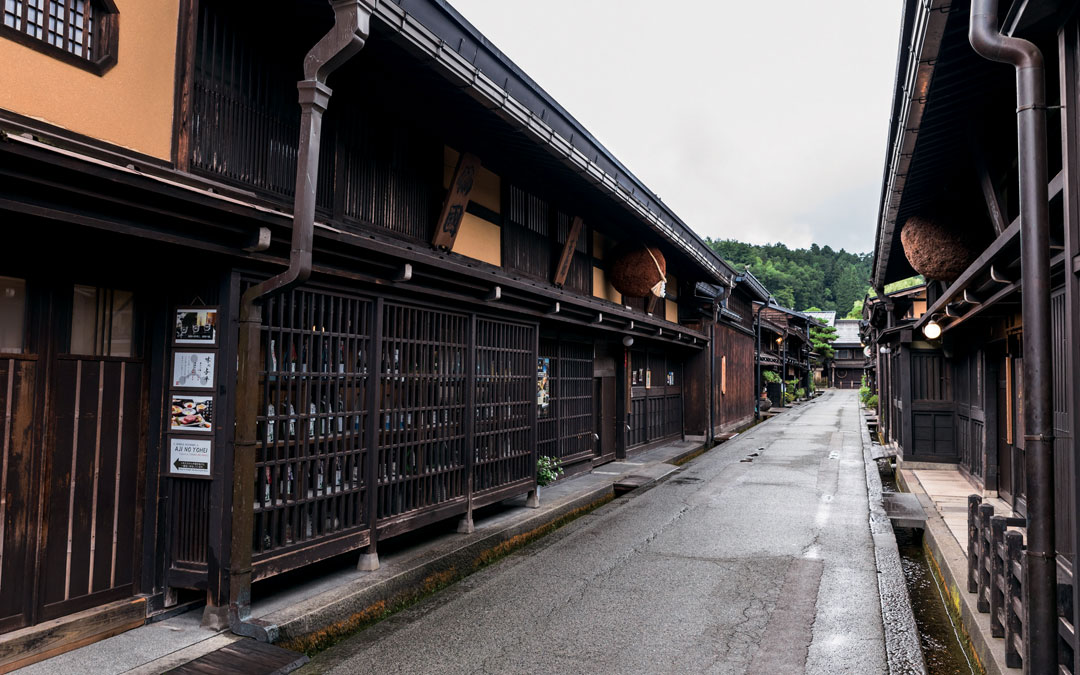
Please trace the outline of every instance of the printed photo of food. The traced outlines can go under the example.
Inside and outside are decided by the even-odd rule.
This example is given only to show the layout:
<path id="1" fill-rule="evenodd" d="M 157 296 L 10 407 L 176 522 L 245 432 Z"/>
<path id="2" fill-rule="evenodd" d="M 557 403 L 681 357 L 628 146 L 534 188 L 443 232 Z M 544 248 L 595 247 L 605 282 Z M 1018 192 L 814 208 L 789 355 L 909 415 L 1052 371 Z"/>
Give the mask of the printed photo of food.
<path id="1" fill-rule="evenodd" d="M 171 401 L 171 418 L 170 429 L 174 431 L 192 431 L 211 432 L 213 427 L 213 396 L 199 396 L 173 395 Z"/>

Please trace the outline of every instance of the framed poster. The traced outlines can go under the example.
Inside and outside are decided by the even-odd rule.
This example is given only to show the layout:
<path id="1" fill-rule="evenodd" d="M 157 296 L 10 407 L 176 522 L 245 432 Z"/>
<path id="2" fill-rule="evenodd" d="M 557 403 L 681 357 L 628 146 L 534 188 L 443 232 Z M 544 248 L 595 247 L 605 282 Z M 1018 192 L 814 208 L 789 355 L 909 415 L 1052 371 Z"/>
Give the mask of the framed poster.
<path id="1" fill-rule="evenodd" d="M 217 346 L 218 332 L 217 324 L 218 312 L 217 308 L 204 308 L 180 308 L 175 311 L 174 344 L 181 345 L 194 345 L 212 347 Z"/>
<path id="2" fill-rule="evenodd" d="M 212 440 L 203 438 L 174 437 L 169 437 L 169 473 L 174 476 L 180 476 L 192 478 L 211 478 L 212 454 Z"/>
<path id="3" fill-rule="evenodd" d="M 540 415 L 546 415 L 550 406 L 550 358 L 546 357 L 541 357 L 537 359 L 537 403 Z"/>
<path id="4" fill-rule="evenodd" d="M 213 396 L 175 394 L 171 395 L 170 431 L 210 433 L 213 429 L 214 409 L 214 400 Z"/>
<path id="5" fill-rule="evenodd" d="M 172 388 L 213 389 L 214 385 L 216 354 L 212 352 L 199 352 L 175 351 L 173 355 L 173 363 L 171 383 Z"/>

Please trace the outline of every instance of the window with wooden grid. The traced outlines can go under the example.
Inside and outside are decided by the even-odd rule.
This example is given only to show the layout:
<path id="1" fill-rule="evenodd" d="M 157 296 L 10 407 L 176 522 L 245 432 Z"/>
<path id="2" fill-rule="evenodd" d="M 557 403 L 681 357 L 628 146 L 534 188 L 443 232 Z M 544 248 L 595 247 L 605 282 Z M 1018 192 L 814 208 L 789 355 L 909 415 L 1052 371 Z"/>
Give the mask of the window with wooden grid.
<path id="1" fill-rule="evenodd" d="M 263 312 L 261 389 L 262 403 L 258 418 L 259 442 L 257 453 L 254 542 L 255 561 L 330 543 L 335 545 L 328 555 L 357 546 L 346 535 L 363 530 L 370 522 L 365 503 L 368 480 L 365 469 L 370 443 L 367 433 L 367 395 L 372 369 L 370 324 L 373 304 L 368 300 L 331 293 L 297 290 L 268 300 Z"/>
<path id="2" fill-rule="evenodd" d="M 533 362 L 536 327 L 478 318 L 476 331 L 477 361 L 475 391 L 475 423 L 474 491 L 484 492 L 531 480 L 535 473 L 535 462 L 532 449 L 532 409 L 536 404 Z"/>
<path id="3" fill-rule="evenodd" d="M 117 10 L 111 0 L 4 0 L 3 15 L 0 24 L 0 34 L 78 66 L 101 74 L 116 62 L 117 35 Z"/>
<path id="4" fill-rule="evenodd" d="M 503 232 L 503 265 L 510 270 L 550 282 L 572 225 L 573 216 L 554 207 L 550 201 L 515 185 L 510 185 L 507 194 L 508 205 Z M 592 236 L 587 222 L 579 233 L 569 270 L 563 287 L 584 295 L 592 295 L 592 261 L 589 249 Z"/>
<path id="5" fill-rule="evenodd" d="M 414 513 L 464 498 L 467 492 L 465 464 L 466 454 L 466 395 L 468 376 L 470 320 L 468 316 L 388 303 L 384 306 L 377 427 L 377 474 L 378 483 L 377 516 L 381 521 L 405 519 Z"/>
<path id="6" fill-rule="evenodd" d="M 557 457 L 565 461 L 573 461 L 591 456 L 595 450 L 594 427 L 593 371 L 594 349 L 593 344 L 566 340 L 545 339 L 540 342 L 540 355 L 550 359 L 550 374 L 552 393 L 548 411 L 538 417 L 538 454 Z"/>

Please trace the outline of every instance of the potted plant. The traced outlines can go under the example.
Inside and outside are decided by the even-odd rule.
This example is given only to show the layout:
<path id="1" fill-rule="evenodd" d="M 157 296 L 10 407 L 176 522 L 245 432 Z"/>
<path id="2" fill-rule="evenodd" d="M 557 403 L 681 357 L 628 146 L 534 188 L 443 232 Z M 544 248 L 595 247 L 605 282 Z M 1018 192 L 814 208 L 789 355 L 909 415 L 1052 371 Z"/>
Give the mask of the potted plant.
<path id="1" fill-rule="evenodd" d="M 538 487 L 547 486 L 559 478 L 564 472 L 561 462 L 558 458 L 547 456 L 539 456 L 537 463 L 537 481 Z"/>

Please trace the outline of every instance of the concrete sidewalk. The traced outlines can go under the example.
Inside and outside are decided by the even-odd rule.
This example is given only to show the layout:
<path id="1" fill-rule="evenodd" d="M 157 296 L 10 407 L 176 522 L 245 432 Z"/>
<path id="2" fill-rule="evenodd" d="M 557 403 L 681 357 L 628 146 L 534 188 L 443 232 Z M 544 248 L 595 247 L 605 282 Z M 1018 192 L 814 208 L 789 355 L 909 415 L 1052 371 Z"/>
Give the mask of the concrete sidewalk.
<path id="1" fill-rule="evenodd" d="M 675 466 L 705 450 L 700 441 L 679 441 L 633 455 L 628 460 L 606 464 L 541 489 L 541 507 L 526 508 L 524 495 L 474 513 L 475 531 L 469 535 L 455 533 L 455 520 L 427 527 L 422 534 L 401 537 L 380 547 L 381 568 L 373 572 L 355 571 L 355 556 L 318 567 L 318 573 L 308 569 L 255 586 L 252 616 L 277 625 L 280 645 L 304 650 L 348 632 L 398 605 L 439 589 L 577 515 L 613 498 L 615 484 L 624 481 L 643 484 L 653 482 Z M 69 673 L 159 673 L 189 662 L 242 638 L 200 627 L 201 611 L 197 610 L 159 621 L 26 667 L 18 672 L 30 675 L 61 675 Z"/>
<path id="2" fill-rule="evenodd" d="M 927 516 L 926 528 L 924 532 L 924 547 L 932 558 L 951 605 L 950 612 L 957 613 L 970 646 L 969 653 L 977 659 L 987 675 L 1001 675 L 1020 672 L 1006 667 L 1004 639 L 992 637 L 990 630 L 990 615 L 978 612 L 976 594 L 967 592 L 967 495 L 982 494 L 982 490 L 976 487 L 956 468 L 928 469 L 924 468 L 908 469 L 900 461 L 896 473 L 899 488 L 917 495 Z M 995 505 L 995 513 L 1008 516 L 1014 515 L 1009 505 L 1000 499 L 987 495 L 983 502 Z"/>

